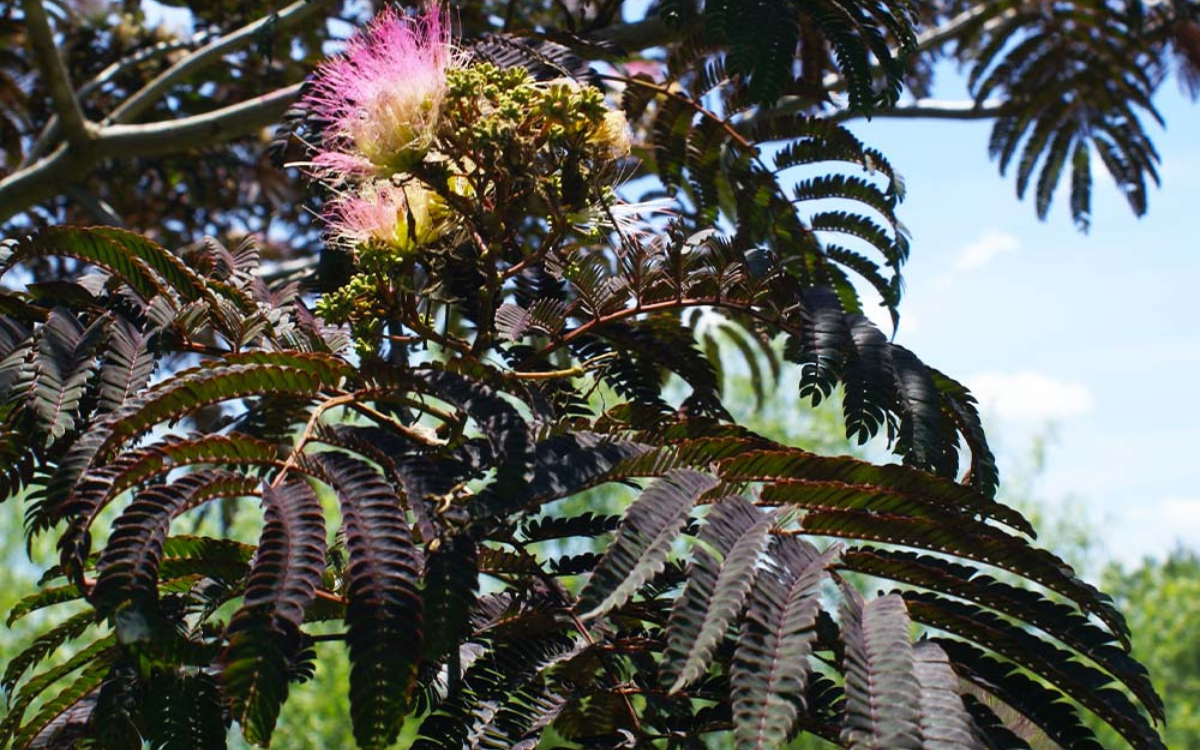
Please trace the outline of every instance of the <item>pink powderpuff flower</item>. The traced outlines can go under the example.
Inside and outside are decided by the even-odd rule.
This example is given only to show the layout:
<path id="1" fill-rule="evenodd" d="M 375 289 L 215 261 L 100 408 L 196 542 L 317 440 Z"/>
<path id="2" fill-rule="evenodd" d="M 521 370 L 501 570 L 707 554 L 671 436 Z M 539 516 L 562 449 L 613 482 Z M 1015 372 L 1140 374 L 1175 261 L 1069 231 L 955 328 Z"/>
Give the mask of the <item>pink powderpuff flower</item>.
<path id="1" fill-rule="evenodd" d="M 442 236 L 446 229 L 447 208 L 441 198 L 415 181 L 400 185 L 381 180 L 364 183 L 357 192 L 344 195 L 332 201 L 326 213 L 332 240 L 352 251 L 364 245 L 388 249 L 400 256 L 412 255 L 421 246 L 434 242 Z"/>
<path id="2" fill-rule="evenodd" d="M 366 30 L 349 42 L 344 54 L 319 66 L 310 92 L 303 99 L 313 113 L 330 123 L 311 165 L 319 176 L 332 183 L 373 176 L 386 176 L 411 169 L 431 146 L 446 87 L 446 69 L 461 65 L 461 55 L 450 43 L 449 28 L 436 5 L 418 17 L 407 16 L 388 8 L 377 15 Z"/>

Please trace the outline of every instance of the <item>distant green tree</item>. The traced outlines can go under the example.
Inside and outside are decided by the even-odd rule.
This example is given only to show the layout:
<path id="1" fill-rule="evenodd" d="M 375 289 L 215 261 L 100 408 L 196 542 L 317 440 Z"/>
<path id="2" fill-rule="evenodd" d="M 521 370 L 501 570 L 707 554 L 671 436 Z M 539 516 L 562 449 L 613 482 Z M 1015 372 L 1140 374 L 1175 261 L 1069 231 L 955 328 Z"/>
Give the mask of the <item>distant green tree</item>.
<path id="1" fill-rule="evenodd" d="M 1166 705 L 1167 724 L 1164 733 L 1164 741 L 1171 750 L 1200 750 L 1200 626 L 1200 555 L 1195 550 L 1179 548 L 1171 552 L 1165 560 L 1146 559 L 1140 564 L 1128 567 L 1119 563 L 1110 564 L 1102 574 L 1102 587 L 1112 595 L 1126 615 L 1133 631 L 1133 655 L 1146 665 Z M 1105 747 L 1120 747 L 1120 742 L 1114 733 L 1104 730 L 1099 736 Z"/>

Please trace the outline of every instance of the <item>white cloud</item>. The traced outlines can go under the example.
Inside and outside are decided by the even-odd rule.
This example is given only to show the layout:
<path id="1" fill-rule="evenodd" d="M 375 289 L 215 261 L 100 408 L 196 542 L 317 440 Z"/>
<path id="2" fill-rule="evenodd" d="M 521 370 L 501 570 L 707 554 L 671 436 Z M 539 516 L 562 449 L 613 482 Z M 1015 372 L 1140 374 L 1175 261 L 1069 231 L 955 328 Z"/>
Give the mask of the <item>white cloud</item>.
<path id="1" fill-rule="evenodd" d="M 1120 523 L 1107 523 L 1106 544 L 1108 552 L 1117 560 L 1129 566 L 1138 565 L 1145 557 L 1156 557 L 1162 559 L 1177 543 L 1194 548 L 1200 544 L 1200 497 L 1169 496 L 1156 502 L 1139 504 L 1126 510 Z"/>
<path id="2" fill-rule="evenodd" d="M 1200 497 L 1184 497 L 1172 496 L 1167 497 L 1152 505 L 1132 508 L 1129 515 L 1138 520 L 1153 520 L 1161 529 L 1170 529 L 1178 533 L 1188 530 L 1194 530 L 1192 536 L 1200 536 Z"/>
<path id="3" fill-rule="evenodd" d="M 954 266 L 957 271 L 966 271 L 978 269 L 984 267 L 999 255 L 1015 252 L 1020 248 L 1020 242 L 1016 236 L 992 229 L 985 232 L 961 250 L 955 258 Z"/>
<path id="4" fill-rule="evenodd" d="M 1086 385 L 1078 382 L 1058 379 L 1041 373 L 1027 371 L 1015 373 L 981 373 L 967 379 L 966 383 L 980 403 L 983 413 L 1016 421 L 1050 421 L 1086 415 L 1092 411 L 1094 404 L 1093 395 Z"/>

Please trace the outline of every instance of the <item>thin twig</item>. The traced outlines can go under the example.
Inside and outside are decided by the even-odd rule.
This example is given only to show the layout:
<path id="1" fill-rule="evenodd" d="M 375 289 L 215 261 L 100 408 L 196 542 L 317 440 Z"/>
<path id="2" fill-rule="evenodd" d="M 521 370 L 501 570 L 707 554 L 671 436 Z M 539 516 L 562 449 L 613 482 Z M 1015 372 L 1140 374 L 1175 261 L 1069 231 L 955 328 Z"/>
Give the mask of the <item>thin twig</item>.
<path id="1" fill-rule="evenodd" d="M 283 466 L 272 482 L 270 487 L 277 488 L 282 484 L 288 473 L 298 465 L 304 450 L 313 437 L 323 414 L 330 409 L 351 404 L 359 397 L 359 393 L 350 393 L 331 398 L 321 403 L 314 411 L 308 421 L 302 434 L 294 446 Z"/>
<path id="2" fill-rule="evenodd" d="M 350 408 L 357 412 L 391 428 L 414 442 L 430 447 L 443 447 L 448 441 L 430 435 L 426 431 L 407 426 L 392 418 L 362 403 L 351 403 Z"/>
<path id="3" fill-rule="evenodd" d="M 1004 108 L 1003 103 L 997 100 L 990 100 L 980 103 L 969 101 L 947 101 L 931 99 L 921 99 L 909 104 L 899 105 L 866 112 L 848 109 L 840 110 L 828 116 L 829 121 L 843 122 L 864 117 L 899 119 L 928 119 L 969 120 L 992 119 L 1001 114 Z"/>
<path id="4" fill-rule="evenodd" d="M 317 589 L 315 593 L 316 598 L 321 599 L 345 606 L 348 602 L 348 599 L 346 598 L 323 589 Z"/>

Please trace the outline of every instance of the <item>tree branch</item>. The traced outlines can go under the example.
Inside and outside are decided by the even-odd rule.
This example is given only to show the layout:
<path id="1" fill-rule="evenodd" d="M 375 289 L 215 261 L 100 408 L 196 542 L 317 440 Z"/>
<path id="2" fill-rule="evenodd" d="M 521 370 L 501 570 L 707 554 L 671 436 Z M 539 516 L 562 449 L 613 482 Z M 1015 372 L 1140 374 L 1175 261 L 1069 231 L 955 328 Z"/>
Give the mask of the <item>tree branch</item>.
<path id="1" fill-rule="evenodd" d="M 91 136 L 90 123 L 86 122 L 63 61 L 57 49 L 47 14 L 41 0 L 23 0 L 23 9 L 31 47 L 50 94 L 56 112 L 63 125 L 68 141 L 77 144 L 85 143 Z"/>
<path id="2" fill-rule="evenodd" d="M 225 55 L 253 41 L 270 24 L 278 32 L 301 22 L 317 11 L 326 0 L 297 0 L 279 13 L 259 19 L 217 39 L 181 60 L 148 83 L 119 106 L 104 121 L 105 125 L 131 122 L 165 95 L 175 85 L 194 73 L 217 62 Z"/>
<path id="3" fill-rule="evenodd" d="M 971 101 L 945 101 L 933 99 L 920 99 L 910 104 L 878 109 L 868 113 L 843 109 L 829 115 L 828 119 L 838 123 L 866 117 L 876 118 L 911 119 L 915 118 L 961 120 L 969 120 L 992 119 L 1003 112 L 1003 102 L 996 100 L 988 100 L 982 103 Z"/>
<path id="4" fill-rule="evenodd" d="M 0 224 L 17 214 L 60 193 L 59 188 L 78 167 L 86 158 L 77 151 L 73 152 L 67 143 L 61 143 L 54 152 L 30 166 L 15 172 L 0 181 Z"/>
<path id="5" fill-rule="evenodd" d="M 678 37 L 682 36 L 682 30 L 673 29 L 658 16 L 652 16 L 639 21 L 620 24 L 597 30 L 591 37 L 598 42 L 617 47 L 625 52 L 645 49 L 666 44 Z"/>
<path id="6" fill-rule="evenodd" d="M 174 40 L 160 42 L 125 57 L 111 64 L 78 89 L 77 96 L 79 101 L 83 102 L 95 91 L 124 72 L 149 60 L 198 43 L 205 36 L 205 32 L 199 32 L 196 39 L 189 42 Z M 55 144 L 60 134 L 61 124 L 57 115 L 51 116 L 20 164 L 21 169 L 27 167 L 44 154 L 48 148 Z"/>
<path id="7" fill-rule="evenodd" d="M 102 160 L 115 157 L 160 155 L 184 152 L 246 135 L 276 122 L 299 95 L 300 83 L 250 100 L 202 114 L 171 121 L 136 125 L 113 125 L 101 128 L 92 141 L 80 149 L 66 142 L 48 156 L 0 181 L 0 224 L 24 210 L 61 192 L 60 186 L 69 179 L 81 177 Z"/>
<path id="8" fill-rule="evenodd" d="M 277 122 L 299 95 L 301 84 L 294 84 L 259 97 L 205 113 L 175 120 L 135 125 L 112 125 L 102 129 L 99 141 L 96 145 L 105 157 L 150 156 L 180 152 L 202 145 L 216 144 L 250 133 Z"/>

